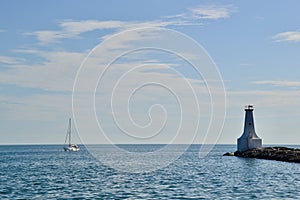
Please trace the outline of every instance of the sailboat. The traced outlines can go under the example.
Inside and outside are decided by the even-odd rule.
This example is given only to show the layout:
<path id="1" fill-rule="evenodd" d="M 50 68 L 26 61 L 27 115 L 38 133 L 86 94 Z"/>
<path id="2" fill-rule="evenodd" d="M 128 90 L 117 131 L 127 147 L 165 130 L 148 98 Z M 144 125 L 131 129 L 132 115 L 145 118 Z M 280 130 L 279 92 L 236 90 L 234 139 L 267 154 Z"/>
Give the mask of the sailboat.
<path id="1" fill-rule="evenodd" d="M 68 139 L 68 146 L 65 146 L 64 149 L 66 151 L 79 151 L 80 149 L 78 145 L 74 144 L 71 143 L 71 131 L 72 133 L 71 128 L 71 118 L 69 118 L 69 123 L 67 133 L 65 140 L 65 145 Z"/>

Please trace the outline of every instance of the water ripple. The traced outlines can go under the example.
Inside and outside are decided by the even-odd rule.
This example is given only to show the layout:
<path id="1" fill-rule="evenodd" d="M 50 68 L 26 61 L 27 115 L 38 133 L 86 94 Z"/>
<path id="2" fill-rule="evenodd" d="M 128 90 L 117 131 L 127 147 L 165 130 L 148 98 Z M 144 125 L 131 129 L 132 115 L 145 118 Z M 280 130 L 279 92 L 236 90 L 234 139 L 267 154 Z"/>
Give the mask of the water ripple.
<path id="1" fill-rule="evenodd" d="M 222 153 L 234 150 L 235 146 L 229 145 L 217 145 L 213 151 L 205 158 L 199 159 L 198 155 L 199 145 L 194 145 L 178 160 L 167 167 L 151 173 L 137 174 L 119 172 L 97 162 L 82 146 L 82 151 L 74 153 L 68 153 L 61 151 L 61 146 L 57 145 L 35 146 L 0 146 L 0 177 L 1 181 L 0 190 L 0 199 L 117 199 L 233 199 L 295 199 L 300 198 L 300 164 L 254 159 L 248 159 L 233 157 L 222 157 Z M 151 145 L 143 145 L 143 152 L 146 148 L 153 149 Z"/>

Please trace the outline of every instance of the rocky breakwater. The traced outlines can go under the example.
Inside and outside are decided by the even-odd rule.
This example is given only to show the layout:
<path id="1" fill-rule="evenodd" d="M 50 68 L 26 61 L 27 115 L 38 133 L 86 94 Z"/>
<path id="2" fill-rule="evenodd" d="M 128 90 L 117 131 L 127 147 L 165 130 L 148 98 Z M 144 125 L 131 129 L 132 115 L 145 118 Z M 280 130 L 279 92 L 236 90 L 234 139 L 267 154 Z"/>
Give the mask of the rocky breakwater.
<path id="1" fill-rule="evenodd" d="M 264 147 L 266 148 L 262 148 L 250 149 L 242 152 L 238 151 L 234 152 L 234 156 L 248 158 L 255 158 L 264 159 L 281 161 L 290 162 L 300 163 L 300 149 L 296 149 L 284 147 Z"/>

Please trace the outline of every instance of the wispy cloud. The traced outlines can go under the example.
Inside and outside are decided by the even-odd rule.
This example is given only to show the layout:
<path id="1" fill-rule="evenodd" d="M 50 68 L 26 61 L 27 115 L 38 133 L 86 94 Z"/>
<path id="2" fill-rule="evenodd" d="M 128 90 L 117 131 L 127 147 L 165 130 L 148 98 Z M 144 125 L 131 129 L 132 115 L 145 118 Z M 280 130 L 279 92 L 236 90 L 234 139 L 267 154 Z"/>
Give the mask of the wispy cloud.
<path id="1" fill-rule="evenodd" d="M 290 117 L 293 116 L 299 115 L 300 111 L 299 103 L 300 93 L 298 90 L 287 90 L 283 88 L 278 89 L 274 90 L 247 90 L 231 91 L 227 91 L 228 103 L 231 110 L 239 111 L 238 115 L 242 115 L 241 109 L 241 105 L 253 104 L 255 107 L 260 108 L 261 112 L 261 116 L 276 117 L 280 116 L 281 117 L 286 115 Z"/>
<path id="2" fill-rule="evenodd" d="M 25 58 L 24 60 L 20 60 L 8 57 L 3 57 L 2 61 L 7 63 L 5 64 L 12 64 L 9 69 L 4 71 L 0 72 L 0 83 L 7 84 L 11 84 L 22 87 L 29 88 L 36 88 L 44 90 L 57 91 L 71 91 L 73 82 L 76 74 L 77 69 L 84 57 L 86 53 L 68 52 L 50 52 L 34 51 L 33 55 L 38 56 L 45 61 L 34 64 L 27 64 Z"/>
<path id="3" fill-rule="evenodd" d="M 65 33 L 62 31 L 55 31 L 43 30 L 41 31 L 37 31 L 29 33 L 30 32 L 23 34 L 25 35 L 29 35 L 36 36 L 36 37 L 40 43 L 41 44 L 46 44 L 56 42 L 60 39 L 65 38 L 74 38 L 74 35 L 66 33 Z"/>
<path id="4" fill-rule="evenodd" d="M 76 74 L 81 62 L 86 57 L 86 52 L 76 52 L 60 51 L 40 50 L 40 45 L 34 49 L 22 49 L 14 50 L 17 54 L 32 54 L 33 57 L 39 57 L 38 61 L 32 64 L 26 63 L 26 59 L 21 63 L 20 60 L 7 57 L 0 57 L 1 62 L 6 64 L 10 63 L 13 65 L 7 70 L 0 72 L 0 83 L 8 85 L 12 84 L 18 87 L 27 88 L 34 88 L 46 91 L 52 91 L 55 93 L 44 96 L 38 92 L 34 95 L 30 95 L 27 100 L 11 98 L 7 99 L 4 94 L 5 101 L 24 103 L 25 105 L 16 106 L 10 105 L 3 105 L 3 109 L 7 108 L 12 116 L 20 106 L 25 107 L 17 111 L 25 114 L 20 118 L 29 119 L 28 113 L 35 117 L 39 117 L 43 115 L 44 108 L 52 109 L 53 113 L 58 112 L 65 115 L 70 109 L 58 111 L 62 107 L 67 107 L 70 103 L 67 95 L 60 96 L 60 93 L 67 94 L 72 91 Z M 179 16 L 171 18 L 163 18 L 152 21 L 111 21 L 89 20 L 71 21 L 73 20 L 64 20 L 58 23 L 57 29 L 39 30 L 24 34 L 36 37 L 40 44 L 46 45 L 50 43 L 60 42 L 64 39 L 71 39 L 83 37 L 83 33 L 100 30 L 108 30 L 109 34 L 101 37 L 101 39 L 106 39 L 110 36 L 118 31 L 128 29 L 148 27 L 161 27 L 178 26 L 196 24 L 202 24 L 201 19 L 218 19 L 227 17 L 231 14 L 212 14 L 212 7 L 209 12 L 205 14 L 203 10 L 188 10 L 192 15 Z M 104 65 L 115 55 L 121 52 L 129 45 L 136 45 L 144 42 L 154 44 L 150 38 L 157 37 L 161 33 L 152 32 L 151 34 L 138 31 L 132 34 L 128 33 L 125 37 L 117 37 L 105 48 L 101 54 L 106 56 L 88 58 L 90 66 L 93 73 L 89 74 L 80 84 L 81 88 L 80 92 L 87 88 L 88 93 L 91 87 L 86 87 L 95 84 L 99 77 L 100 73 L 104 69 Z M 152 71 L 139 70 L 131 73 L 132 78 L 120 85 L 120 95 L 127 95 L 123 92 L 148 78 L 154 77 L 155 79 L 164 83 L 168 83 L 171 88 L 177 88 L 178 92 L 181 96 L 187 97 L 189 92 L 187 82 L 197 89 L 194 91 L 204 91 L 199 94 L 199 99 L 204 100 L 202 96 L 206 89 L 202 82 L 192 79 L 186 78 L 186 85 L 180 84 L 184 79 L 178 75 L 171 73 L 159 73 L 167 68 L 164 67 L 159 61 L 152 64 L 158 68 L 151 67 Z M 115 82 L 121 77 L 122 73 L 128 71 L 134 66 L 140 66 L 141 62 L 132 58 L 129 62 L 116 64 L 115 68 L 111 68 L 106 78 L 107 82 L 99 91 L 103 92 L 101 98 L 109 98 Z M 139 95 L 142 98 L 148 99 L 153 96 L 153 91 L 148 91 Z M 188 102 L 187 107 L 190 113 L 195 110 L 195 106 Z M 163 90 L 162 96 L 158 94 L 156 98 L 165 100 L 166 91 Z M 175 41 L 153 40 L 158 43 L 173 43 Z M 47 102 L 48 106 L 37 107 L 38 102 Z M 172 63 L 163 63 L 169 67 L 172 67 Z M 192 54 L 188 55 L 184 54 L 185 57 L 192 58 Z M 116 100 L 127 100 L 122 96 Z M 206 109 L 208 105 L 203 105 L 202 111 Z M 34 99 L 33 104 L 29 101 L 32 97 Z M 143 53 L 138 58 L 143 60 Z M 24 59 L 32 56 L 25 55 Z M 126 107 L 127 101 L 122 102 Z M 151 56 L 148 60 L 153 60 Z M 209 102 L 209 97 L 208 100 L 202 102 Z M 90 103 L 85 100 L 84 103 Z M 192 49 L 188 50 L 193 53 Z M 146 62 L 148 66 L 150 62 Z M 86 109 L 83 105 L 82 109 Z M 42 109 L 41 113 L 38 109 Z"/>
<path id="5" fill-rule="evenodd" d="M 272 37 L 275 42 L 300 42 L 300 31 L 287 31 L 289 32 L 285 32 L 279 33 Z"/>
<path id="6" fill-rule="evenodd" d="M 213 20 L 225 18 L 229 18 L 232 13 L 235 12 L 236 12 L 236 8 L 230 5 L 229 7 L 228 5 L 224 6 L 209 5 L 205 6 L 202 6 L 195 8 L 190 9 L 191 13 L 190 17 L 191 17 L 195 19 L 213 19 Z"/>
<path id="7" fill-rule="evenodd" d="M 278 86 L 281 87 L 299 87 L 300 85 L 300 81 L 277 81 L 269 80 L 266 80 L 262 81 L 256 81 L 252 82 L 253 84 L 264 85 Z"/>
<path id="8" fill-rule="evenodd" d="M 193 24 L 191 23 L 197 21 L 202 20 L 214 20 L 228 18 L 230 17 L 232 13 L 236 12 L 237 10 L 234 6 L 230 5 L 224 5 L 220 6 L 214 5 L 203 5 L 205 6 L 200 6 L 193 8 L 189 8 L 188 11 L 180 14 L 168 16 L 167 16 L 163 18 L 172 19 L 177 19 L 182 21 L 188 24 Z"/>
<path id="9" fill-rule="evenodd" d="M 98 30 L 104 30 L 108 29 L 113 30 L 119 30 L 119 31 L 132 28 L 147 27 L 163 27 L 176 23 L 174 22 L 155 21 L 143 22 L 136 22 L 114 21 L 105 21 L 91 20 L 73 21 L 67 20 L 69 21 L 64 21 L 59 24 L 59 26 L 62 29 L 58 31 L 46 30 L 37 31 L 29 33 L 25 33 L 25 35 L 31 35 L 36 36 L 39 42 L 44 45 L 50 43 L 57 42 L 65 38 L 72 39 L 76 38 L 80 38 L 80 34 L 87 32 Z"/>
<path id="10" fill-rule="evenodd" d="M 33 94 L 31 95 L 23 96 L 22 98 L 13 96 L 8 96 L 0 95 L 0 109 L 5 111 L 5 115 L 0 115 L 0 120 L 24 120 L 22 119 L 30 120 L 34 120 L 45 121 L 52 120 L 58 117 L 66 115 L 65 113 L 71 113 L 70 99 L 70 95 L 66 94 Z"/>
<path id="11" fill-rule="evenodd" d="M 65 20 L 59 23 L 59 27 L 62 28 L 58 31 L 48 30 L 42 30 L 29 33 L 25 33 L 25 35 L 31 35 L 36 36 L 40 43 L 42 44 L 46 44 L 59 41 L 60 39 L 67 38 L 71 39 L 74 38 L 78 38 L 81 33 L 87 32 L 95 30 L 114 29 L 118 29 L 122 27 L 124 27 L 128 24 L 127 22 L 117 21 L 103 21 L 91 20 L 73 21 L 69 20 Z"/>
<path id="12" fill-rule="evenodd" d="M 6 32 L 6 30 L 4 29 L 0 29 L 0 34 L 2 32 Z"/>
<path id="13" fill-rule="evenodd" d="M 236 8 L 230 5 L 217 6 L 215 5 L 206 5 L 188 9 L 187 12 L 171 16 L 166 16 L 161 18 L 157 20 L 149 21 L 125 21 L 111 20 L 107 21 L 93 20 L 83 20 L 81 21 L 65 20 L 59 23 L 60 30 L 41 30 L 30 32 L 25 33 L 25 35 L 29 35 L 36 36 L 40 44 L 46 44 L 60 41 L 61 39 L 68 38 L 70 39 L 79 38 L 82 33 L 98 30 L 123 30 L 132 28 L 151 27 L 183 26 L 190 25 L 202 25 L 201 20 L 214 20 L 226 18 L 229 18 L 232 13 L 236 11 Z"/>
<path id="14" fill-rule="evenodd" d="M 0 56 L 0 63 L 4 64 L 13 65 L 22 63 L 24 60 L 20 58 L 11 57 L 5 56 Z"/>

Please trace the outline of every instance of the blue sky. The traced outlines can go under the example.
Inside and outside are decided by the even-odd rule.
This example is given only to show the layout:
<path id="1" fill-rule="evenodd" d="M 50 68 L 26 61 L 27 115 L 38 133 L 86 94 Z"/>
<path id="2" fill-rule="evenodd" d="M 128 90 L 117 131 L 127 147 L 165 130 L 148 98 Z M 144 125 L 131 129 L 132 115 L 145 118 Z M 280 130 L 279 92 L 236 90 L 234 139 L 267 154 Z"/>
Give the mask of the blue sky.
<path id="1" fill-rule="evenodd" d="M 226 116 L 224 126 L 217 142 L 214 136 L 208 135 L 207 143 L 235 143 L 243 129 L 244 105 L 250 103 L 255 105 L 256 133 L 263 138 L 264 143 L 300 144 L 300 137 L 298 123 L 300 119 L 300 109 L 298 105 L 300 98 L 300 55 L 299 1 L 160 1 L 32 1 L 3 1 L 0 10 L 0 109 L 0 144 L 47 143 L 62 143 L 67 129 L 67 119 L 75 113 L 72 109 L 72 93 L 76 75 L 83 60 L 93 48 L 112 36 L 123 31 L 146 27 L 170 29 L 185 34 L 203 47 L 216 65 L 221 75 L 226 91 Z M 147 88 L 138 96 L 133 96 L 131 103 L 136 103 L 135 106 L 123 104 L 117 101 L 115 113 L 119 113 L 119 120 L 129 124 L 122 112 L 125 108 L 129 107 L 135 122 L 141 125 L 147 125 L 150 117 L 148 110 L 151 105 L 164 104 L 165 111 L 158 106 L 153 109 L 153 122 L 158 124 L 152 128 L 148 129 L 143 132 L 151 135 L 151 130 L 156 130 L 164 119 L 164 111 L 168 112 L 168 121 L 162 137 L 154 137 L 148 141 L 140 141 L 135 138 L 123 136 L 112 117 L 112 112 L 105 98 L 109 99 L 113 88 L 114 80 L 120 80 L 122 74 L 136 66 L 147 64 L 147 66 L 134 73 L 135 77 L 126 81 L 117 91 L 121 95 L 134 83 L 153 77 L 155 81 L 168 80 L 172 87 L 177 89 L 181 75 L 199 91 L 204 91 L 203 77 L 195 75 L 195 71 L 186 62 L 166 53 L 138 53 L 123 57 L 109 70 L 113 74 L 103 79 L 109 82 L 104 87 L 100 84 L 96 91 L 97 118 L 104 123 L 103 130 L 115 143 L 140 143 L 147 142 L 168 143 L 178 125 L 179 110 L 175 99 L 168 90 Z M 78 135 L 88 143 L 102 143 L 106 141 L 103 137 L 95 138 L 91 135 L 79 131 Z M 199 95 L 204 103 L 200 109 L 204 117 L 200 121 L 204 124 L 208 123 L 206 116 L 210 111 L 205 104 L 209 99 L 209 94 L 203 95 Z M 76 118 L 84 121 L 85 131 L 97 133 L 97 128 L 90 124 L 87 116 Z M 141 41 L 148 41 L 145 35 L 130 35 L 131 46 Z M 208 125 L 199 128 L 195 142 L 202 142 Z M 109 44 L 123 48 L 124 40 L 116 39 Z M 188 121 L 195 118 L 195 114 L 185 115 Z M 183 137 L 179 142 L 186 143 L 191 142 Z M 74 142 L 82 143 L 77 135 Z M 179 88 L 185 91 L 184 83 Z M 119 96 L 118 100 L 128 97 Z M 85 106 L 81 106 L 83 114 Z"/>

